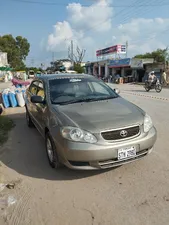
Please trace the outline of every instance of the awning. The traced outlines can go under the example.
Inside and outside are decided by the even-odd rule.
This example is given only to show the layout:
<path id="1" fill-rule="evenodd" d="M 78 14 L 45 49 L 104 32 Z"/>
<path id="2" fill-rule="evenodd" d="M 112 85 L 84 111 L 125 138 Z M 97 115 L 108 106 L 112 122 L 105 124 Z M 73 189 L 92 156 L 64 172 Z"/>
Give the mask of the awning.
<path id="1" fill-rule="evenodd" d="M 130 58 L 124 58 L 124 59 L 110 60 L 108 64 L 108 67 L 111 68 L 119 68 L 126 67 L 130 67 Z"/>
<path id="2" fill-rule="evenodd" d="M 118 69 L 125 68 L 130 68 L 130 65 L 120 65 L 116 66 L 109 66 L 109 68 L 120 68 Z"/>
<path id="3" fill-rule="evenodd" d="M 0 71 L 11 71 L 12 69 L 13 68 L 7 67 L 0 67 Z"/>

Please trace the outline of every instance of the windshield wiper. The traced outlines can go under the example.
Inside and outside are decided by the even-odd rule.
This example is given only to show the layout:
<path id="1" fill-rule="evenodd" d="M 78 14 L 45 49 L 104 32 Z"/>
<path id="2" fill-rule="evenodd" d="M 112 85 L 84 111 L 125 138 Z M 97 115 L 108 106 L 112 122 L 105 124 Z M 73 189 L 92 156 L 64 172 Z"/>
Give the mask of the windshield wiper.
<path id="1" fill-rule="evenodd" d="M 104 97 L 96 99 L 98 101 L 103 100 L 107 100 L 117 98 L 120 96 L 110 96 L 108 97 Z"/>
<path id="2" fill-rule="evenodd" d="M 55 104 L 64 105 L 77 103 L 86 102 L 98 101 L 103 100 L 113 99 L 119 97 L 117 96 L 110 96 L 112 97 L 108 97 L 104 98 L 106 97 L 102 98 L 104 97 L 100 98 L 90 98 L 76 99 L 64 102 L 60 102 L 56 103 L 58 102 L 52 102 Z"/>
<path id="3" fill-rule="evenodd" d="M 77 100 L 72 100 L 64 102 L 57 102 L 59 103 L 54 102 L 54 104 L 64 105 L 69 104 L 71 104 L 83 102 L 88 102 L 94 99 L 77 99 L 79 100 L 75 99 Z"/>

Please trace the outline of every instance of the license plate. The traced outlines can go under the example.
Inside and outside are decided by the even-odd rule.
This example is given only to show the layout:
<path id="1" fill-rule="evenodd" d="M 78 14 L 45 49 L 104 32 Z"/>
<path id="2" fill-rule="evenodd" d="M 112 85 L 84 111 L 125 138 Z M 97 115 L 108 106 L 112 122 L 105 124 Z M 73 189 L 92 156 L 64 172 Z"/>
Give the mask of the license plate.
<path id="1" fill-rule="evenodd" d="M 136 156 L 136 148 L 133 146 L 125 148 L 123 148 L 118 150 L 118 160 L 121 160 L 134 157 Z"/>

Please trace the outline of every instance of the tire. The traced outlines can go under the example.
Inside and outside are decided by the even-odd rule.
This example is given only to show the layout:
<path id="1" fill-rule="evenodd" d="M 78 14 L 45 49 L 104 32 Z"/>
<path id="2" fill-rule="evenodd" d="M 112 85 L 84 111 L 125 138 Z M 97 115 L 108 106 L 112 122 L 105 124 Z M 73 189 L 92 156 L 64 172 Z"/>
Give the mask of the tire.
<path id="1" fill-rule="evenodd" d="M 151 88 L 150 87 L 148 82 L 146 82 L 144 87 L 147 92 L 149 92 Z"/>
<path id="2" fill-rule="evenodd" d="M 27 109 L 26 110 L 26 118 L 27 124 L 29 128 L 33 128 L 34 126 L 34 125 L 31 118 Z"/>
<path id="3" fill-rule="evenodd" d="M 162 85 L 161 84 L 157 84 L 155 87 L 156 92 L 159 93 L 162 91 Z"/>
<path id="4" fill-rule="evenodd" d="M 48 132 L 45 137 L 45 141 L 46 151 L 49 163 L 52 168 L 59 169 L 61 166 L 61 162 L 60 164 L 59 158 L 57 154 L 56 148 L 53 140 L 49 132 Z"/>
<path id="5" fill-rule="evenodd" d="M 145 89 L 148 93 L 150 91 L 150 87 L 146 85 L 145 84 Z"/>
<path id="6" fill-rule="evenodd" d="M 145 89 L 148 93 L 150 90 L 150 88 L 146 87 L 145 88 Z"/>

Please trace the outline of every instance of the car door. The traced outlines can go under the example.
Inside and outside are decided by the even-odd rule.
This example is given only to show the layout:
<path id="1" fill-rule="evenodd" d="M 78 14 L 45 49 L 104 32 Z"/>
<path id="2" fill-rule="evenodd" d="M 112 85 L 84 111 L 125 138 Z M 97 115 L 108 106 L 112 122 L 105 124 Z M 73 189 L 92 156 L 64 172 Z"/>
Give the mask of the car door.
<path id="1" fill-rule="evenodd" d="M 27 93 L 26 98 L 26 106 L 28 111 L 30 115 L 34 122 L 35 118 L 36 106 L 35 104 L 31 102 L 31 97 L 35 95 L 37 95 L 38 87 L 39 83 L 40 82 L 36 80 L 34 81 L 33 81 L 28 89 L 26 95 Z"/>
<path id="2" fill-rule="evenodd" d="M 37 94 L 35 95 L 40 96 L 44 99 L 45 104 L 44 102 L 44 104 L 37 103 L 36 105 L 35 114 L 37 126 L 37 128 L 42 135 L 44 134 L 44 130 L 46 125 L 46 108 L 47 110 L 46 101 L 45 103 L 46 99 L 45 88 L 44 83 L 43 81 L 39 81 Z"/>

